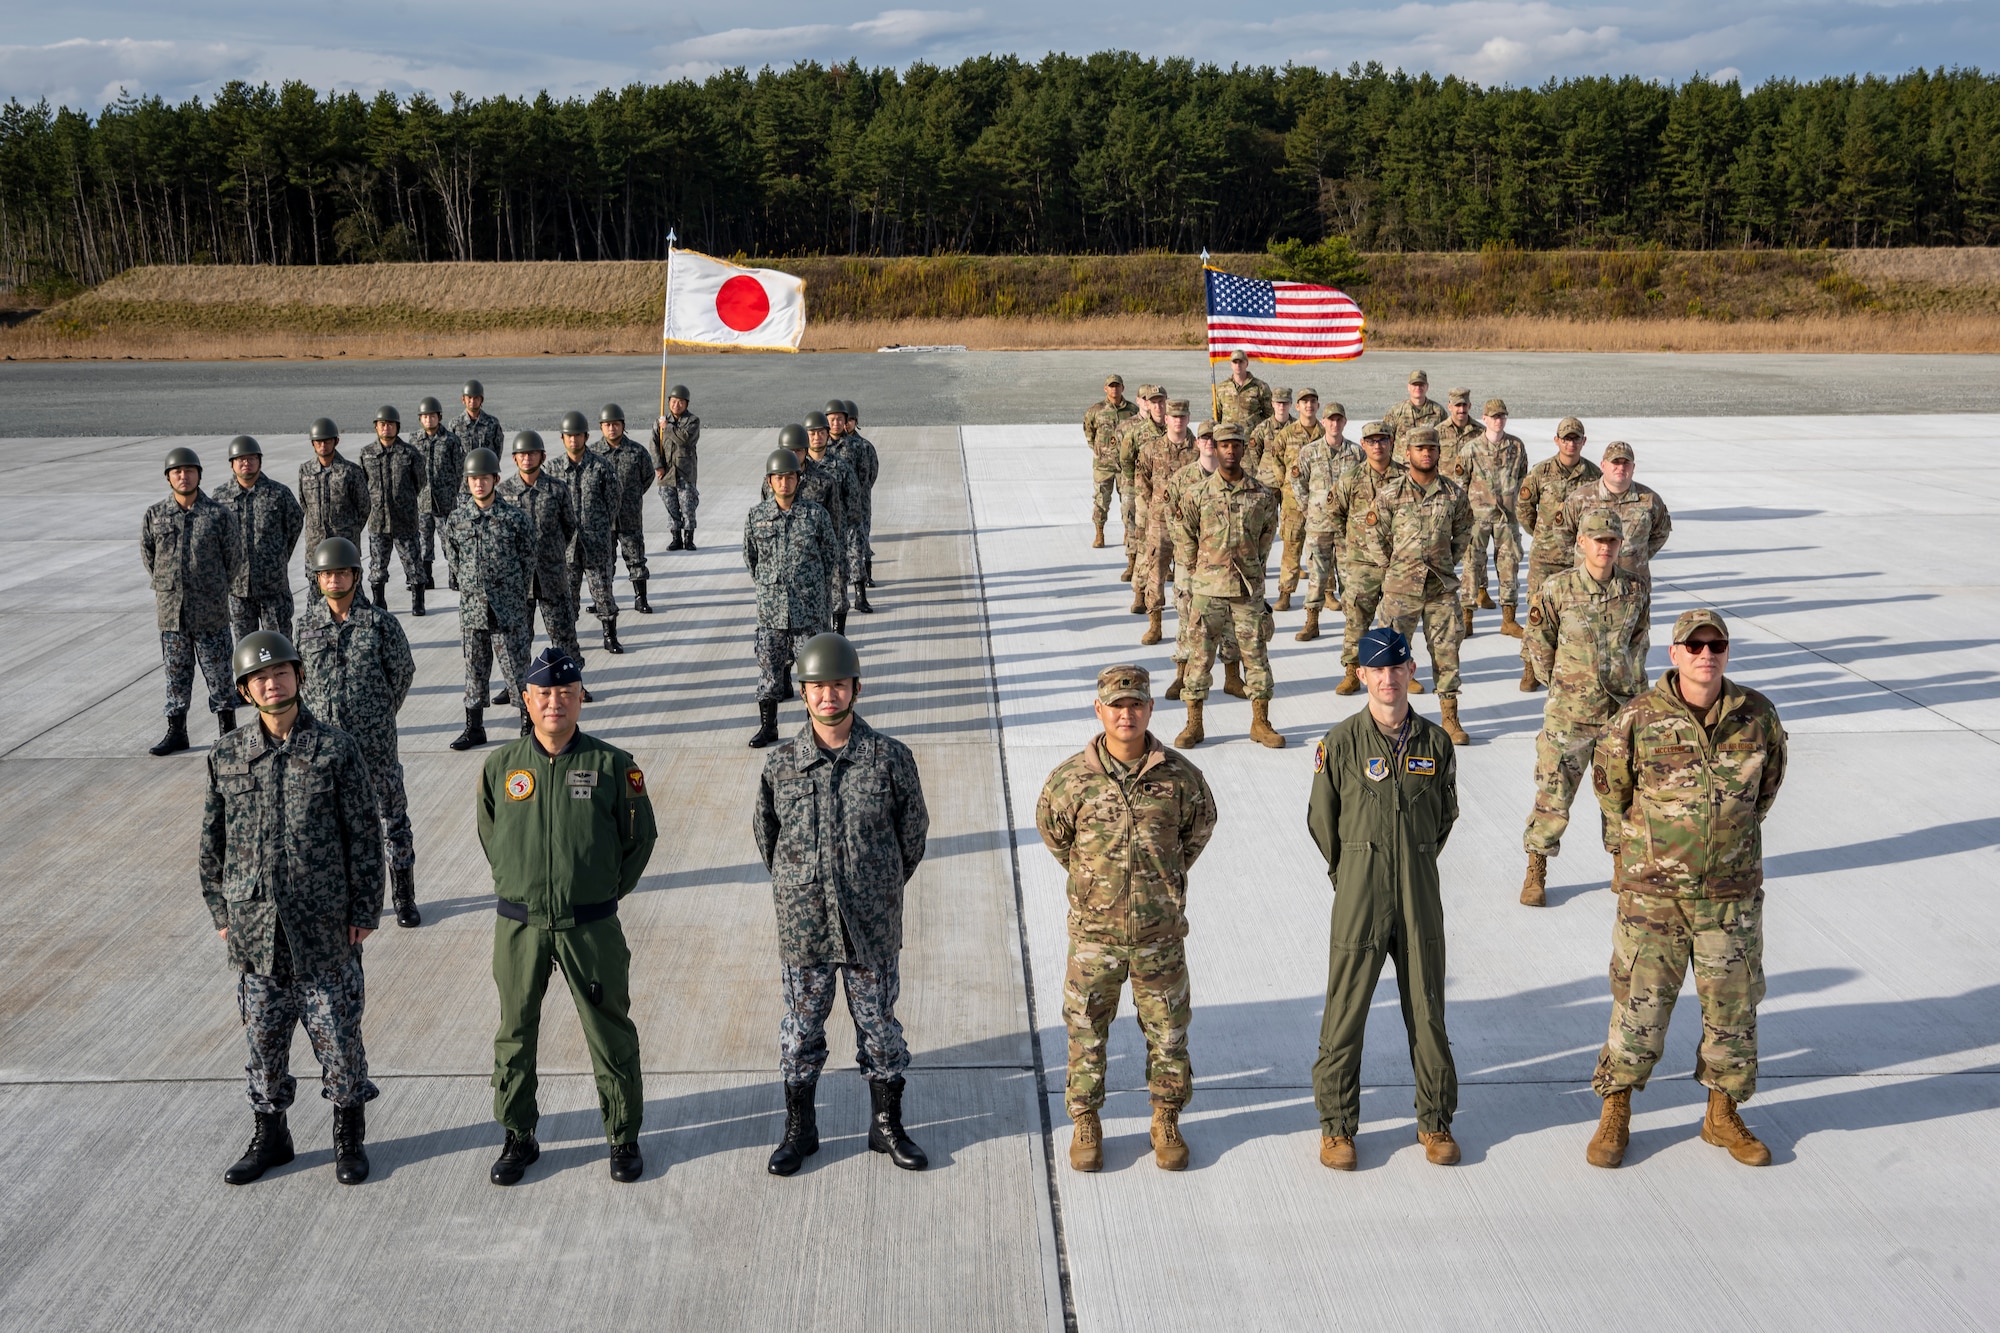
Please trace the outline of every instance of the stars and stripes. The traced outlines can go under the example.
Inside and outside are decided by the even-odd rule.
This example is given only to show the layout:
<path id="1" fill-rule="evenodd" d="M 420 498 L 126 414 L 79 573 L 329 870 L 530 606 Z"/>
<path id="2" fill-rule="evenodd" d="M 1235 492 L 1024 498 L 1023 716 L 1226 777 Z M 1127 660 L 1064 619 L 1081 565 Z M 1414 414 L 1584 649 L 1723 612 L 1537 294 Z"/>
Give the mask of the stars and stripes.
<path id="1" fill-rule="evenodd" d="M 1290 362 L 1353 359 L 1364 351 L 1364 320 L 1358 305 L 1345 293 L 1332 287 L 1288 281 L 1269 281 L 1247 278 L 1209 268 L 1205 270 L 1207 306 L 1207 334 L 1210 360 L 1222 360 L 1239 350 L 1260 360 Z"/>

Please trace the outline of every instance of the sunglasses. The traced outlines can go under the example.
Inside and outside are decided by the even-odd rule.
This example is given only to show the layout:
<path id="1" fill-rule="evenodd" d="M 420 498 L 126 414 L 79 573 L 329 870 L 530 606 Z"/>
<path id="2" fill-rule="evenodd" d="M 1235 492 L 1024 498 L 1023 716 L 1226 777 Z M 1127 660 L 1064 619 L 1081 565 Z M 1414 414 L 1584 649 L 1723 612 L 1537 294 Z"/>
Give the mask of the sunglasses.
<path id="1" fill-rule="evenodd" d="M 1707 653 L 1722 655 L 1727 653 L 1730 643 L 1726 640 L 1710 639 L 1712 640 L 1690 640 L 1678 645 L 1693 656 Z"/>

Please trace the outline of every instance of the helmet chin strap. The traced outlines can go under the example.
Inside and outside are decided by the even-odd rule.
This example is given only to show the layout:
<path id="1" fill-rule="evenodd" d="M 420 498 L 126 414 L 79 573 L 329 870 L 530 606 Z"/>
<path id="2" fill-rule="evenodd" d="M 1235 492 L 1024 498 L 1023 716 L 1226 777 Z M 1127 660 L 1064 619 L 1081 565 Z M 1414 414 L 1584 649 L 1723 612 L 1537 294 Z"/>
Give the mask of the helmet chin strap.
<path id="1" fill-rule="evenodd" d="M 298 706 L 298 699 L 296 695 L 278 705 L 253 704 L 257 712 L 264 715 L 276 715 L 294 708 Z"/>
<path id="2" fill-rule="evenodd" d="M 825 726 L 837 726 L 853 715 L 854 711 L 854 705 L 852 699 L 848 706 L 837 714 L 829 718 L 813 713 L 813 720 Z"/>

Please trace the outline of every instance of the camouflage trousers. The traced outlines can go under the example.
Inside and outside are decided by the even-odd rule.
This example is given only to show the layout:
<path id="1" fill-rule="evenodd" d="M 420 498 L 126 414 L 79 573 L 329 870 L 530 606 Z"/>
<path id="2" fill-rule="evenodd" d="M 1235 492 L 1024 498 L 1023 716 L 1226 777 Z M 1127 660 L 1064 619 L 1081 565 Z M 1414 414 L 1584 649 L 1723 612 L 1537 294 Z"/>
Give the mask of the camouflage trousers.
<path id="1" fill-rule="evenodd" d="M 1136 588 L 1143 576 L 1146 609 L 1150 612 L 1165 610 L 1165 587 L 1173 572 L 1173 548 L 1167 534 L 1165 521 L 1148 524 L 1148 530 L 1142 540 L 1142 551 L 1135 570 L 1134 583 Z"/>
<path id="2" fill-rule="evenodd" d="M 617 556 L 623 559 L 628 576 L 634 580 L 648 578 L 649 572 L 646 554 L 643 526 L 628 530 L 619 530 L 616 534 Z M 615 559 L 608 568 L 615 569 Z"/>
<path id="3" fill-rule="evenodd" d="M 858 521 L 850 524 L 846 534 L 846 544 L 845 557 L 847 582 L 853 596 L 866 586 L 866 582 L 870 548 L 868 527 Z"/>
<path id="4" fill-rule="evenodd" d="M 541 614 L 542 625 L 551 645 L 568 654 L 581 668 L 586 660 L 576 634 L 577 603 L 570 593 L 568 571 L 556 579 L 541 575 L 537 581 L 541 596 L 528 602 L 528 622 L 532 639 L 532 628 L 537 609 Z"/>
<path id="5" fill-rule="evenodd" d="M 518 701 L 524 697 L 522 682 L 532 645 L 532 621 L 525 621 L 517 627 L 491 628 L 468 627 L 461 619 L 461 645 L 466 667 L 464 706 L 469 709 L 484 708 L 488 701 L 488 688 L 497 656 L 500 673 L 512 698 Z"/>
<path id="6" fill-rule="evenodd" d="M 387 583 L 389 576 L 390 553 L 392 547 L 401 560 L 406 586 L 412 588 L 422 587 L 422 565 L 418 534 L 394 535 L 370 532 L 368 536 L 369 554 L 369 579 L 371 583 Z"/>
<path id="7" fill-rule="evenodd" d="M 1282 541 L 1282 550 L 1279 578 L 1279 590 L 1283 595 L 1292 592 L 1300 581 L 1301 557 L 1304 544 L 1306 516 L 1287 492 L 1281 506 L 1279 534 Z"/>
<path id="8" fill-rule="evenodd" d="M 1524 833 L 1524 851 L 1557 857 L 1576 794 L 1591 769 L 1596 744 L 1605 724 L 1570 722 L 1553 725 L 1546 722 L 1536 738 L 1535 799 Z M 1616 856 L 1615 830 L 1600 810 L 1603 839 L 1607 850 Z"/>
<path id="9" fill-rule="evenodd" d="M 423 562 L 428 567 L 434 563 L 437 551 L 437 532 L 442 527 L 445 516 L 437 516 L 427 511 L 419 512 L 418 521 L 419 528 L 418 535 L 419 548 Z"/>
<path id="10" fill-rule="evenodd" d="M 1487 512 L 1476 512 L 1470 543 L 1464 556 L 1460 603 L 1465 606 L 1475 606 L 1480 593 L 1488 591 L 1486 553 L 1489 543 L 1493 549 L 1497 594 L 1494 599 L 1502 606 L 1516 606 L 1521 545 L 1518 527 L 1503 509 L 1495 509 Z"/>
<path id="11" fill-rule="evenodd" d="M 518 1134 L 532 1132 L 539 1122 L 538 1091 L 539 1030 L 549 980 L 557 972 L 567 981 L 591 1061 L 607 1143 L 635 1142 L 643 1120 L 643 1083 L 639 1037 L 630 1015 L 629 948 L 617 916 L 551 931 L 496 915 L 491 964 L 501 1013 L 494 1041 L 494 1115 L 502 1127 Z"/>
<path id="12" fill-rule="evenodd" d="M 809 638 L 822 631 L 818 629 L 784 629 L 759 626 L 756 631 L 755 645 L 759 671 L 757 699 L 760 703 L 785 700 L 793 697 L 792 670 L 798 652 Z"/>
<path id="13" fill-rule="evenodd" d="M 1177 632 L 1171 659 L 1178 665 L 1189 661 L 1195 625 L 1193 596 L 1182 583 L 1175 583 L 1175 600 Z M 1232 623 L 1219 646 L 1219 657 L 1226 664 L 1241 661 L 1241 650 L 1235 636 Z"/>
<path id="14" fill-rule="evenodd" d="M 605 560 L 600 564 L 588 566 L 571 565 L 569 569 L 569 596 L 571 606 L 580 608 L 582 587 L 587 576 L 592 596 L 591 613 L 600 619 L 615 618 L 618 613 L 618 606 L 614 592 L 616 552 L 608 550 Z"/>
<path id="15" fill-rule="evenodd" d="M 1204 701 L 1210 690 L 1212 669 L 1218 649 L 1233 641 L 1240 649 L 1248 697 L 1252 700 L 1270 700 L 1274 691 L 1267 646 L 1274 630 L 1270 606 L 1260 596 L 1219 597 L 1196 594 L 1191 597 L 1193 620 L 1188 632 L 1189 656 L 1181 693 L 1184 702 Z"/>
<path id="16" fill-rule="evenodd" d="M 1094 525 L 1103 525 L 1107 520 L 1114 491 L 1119 475 L 1116 465 L 1094 460 L 1092 471 L 1093 487 L 1092 518 Z"/>
<path id="17" fill-rule="evenodd" d="M 293 636 L 295 601 L 292 592 L 288 591 L 257 597 L 230 597 L 229 601 L 232 631 L 236 640 L 256 630 L 274 630 L 284 634 L 288 639 Z"/>
<path id="18" fill-rule="evenodd" d="M 888 1083 L 900 1077 L 910 1064 L 910 1054 L 902 1027 L 894 1012 L 900 989 L 899 959 L 893 958 L 880 967 L 867 968 L 854 964 L 781 965 L 781 987 L 785 1013 L 780 1022 L 780 1071 L 788 1087 L 816 1082 L 827 1061 L 826 1022 L 832 1011 L 836 972 L 843 976 L 842 986 L 856 1034 L 857 1062 L 864 1079 Z"/>
<path id="19" fill-rule="evenodd" d="M 1140 541 L 1137 520 L 1136 482 L 1132 473 L 1120 469 L 1118 475 L 1121 509 L 1121 525 L 1123 543 L 1128 556 L 1136 557 L 1139 551 Z"/>
<path id="20" fill-rule="evenodd" d="M 696 514 L 699 502 L 698 487 L 693 483 L 676 483 L 661 481 L 657 485 L 669 522 L 669 529 L 691 531 L 696 527 Z"/>
<path id="21" fill-rule="evenodd" d="M 377 797 L 377 809 L 382 828 L 387 866 L 391 869 L 410 869 L 415 863 L 413 831 L 409 813 L 403 766 L 397 758 L 380 762 L 371 760 L 369 766 Z"/>
<path id="22" fill-rule="evenodd" d="M 1421 628 L 1432 667 L 1432 690 L 1440 696 L 1451 697 L 1458 693 L 1460 682 L 1460 645 L 1464 636 L 1464 626 L 1456 588 L 1441 589 L 1433 576 L 1423 595 L 1385 594 L 1380 604 L 1379 617 L 1382 623 L 1397 630 L 1414 643 L 1417 630 Z M 1351 611 L 1348 623 L 1354 624 Z"/>
<path id="23" fill-rule="evenodd" d="M 1609 976 L 1614 1010 L 1591 1085 L 1601 1097 L 1624 1088 L 1643 1089 L 1663 1052 L 1671 1013 L 1691 963 L 1704 1027 L 1694 1070 L 1697 1081 L 1742 1103 L 1755 1093 L 1757 1068 L 1756 1013 L 1764 992 L 1762 920 L 1762 889 L 1749 899 L 1723 901 L 1663 897 L 1620 892 Z"/>
<path id="24" fill-rule="evenodd" d="M 249 1049 L 246 1092 L 254 1110 L 264 1115 L 285 1112 L 295 1101 L 296 1081 L 288 1070 L 294 1031 L 303 1025 L 322 1072 L 322 1096 L 341 1107 L 358 1107 L 375 1098 L 380 1090 L 369 1080 L 362 1031 L 365 991 L 360 948 L 355 946 L 337 974 L 311 981 L 292 976 L 288 961 L 281 963 L 282 976 L 240 973 L 238 989 L 239 1010 Z"/>
<path id="25" fill-rule="evenodd" d="M 1538 546 L 1531 551 L 1526 578 L 1526 596 L 1530 601 L 1546 579 L 1570 567 L 1570 563 L 1566 560 L 1559 563 L 1551 560 L 1535 558 L 1541 553 Z M 1524 639 L 1520 651 L 1520 657 L 1524 664 L 1530 661 L 1528 650 Z"/>
<path id="26" fill-rule="evenodd" d="M 1341 569 L 1342 602 L 1344 618 L 1343 640 L 1341 661 L 1344 667 L 1358 664 L 1358 650 L 1360 639 L 1372 625 L 1383 598 L 1382 584 L 1386 572 L 1383 567 L 1350 562 Z"/>
<path id="27" fill-rule="evenodd" d="M 1153 1105 L 1181 1109 L 1191 1100 L 1192 1076 L 1187 1034 L 1191 1023 L 1191 995 L 1183 940 L 1164 940 L 1135 946 L 1071 939 L 1069 947 L 1062 1008 L 1069 1041 L 1065 1101 L 1070 1117 L 1101 1109 L 1105 1098 L 1109 1031 L 1117 1012 L 1122 988 L 1129 977 L 1133 1003 L 1147 1046 L 1147 1081 Z"/>
<path id="28" fill-rule="evenodd" d="M 230 660 L 233 646 L 229 629 L 218 628 L 197 633 L 178 631 L 160 631 L 160 640 L 166 678 L 165 714 L 169 716 L 185 714 L 190 710 L 194 671 L 198 660 L 207 688 L 208 709 L 211 713 L 235 708 L 238 698 L 230 669 Z"/>
<path id="29" fill-rule="evenodd" d="M 1303 537 L 1307 592 L 1304 606 L 1326 608 L 1339 596 L 1339 570 L 1337 534 L 1333 532 L 1308 532 Z"/>

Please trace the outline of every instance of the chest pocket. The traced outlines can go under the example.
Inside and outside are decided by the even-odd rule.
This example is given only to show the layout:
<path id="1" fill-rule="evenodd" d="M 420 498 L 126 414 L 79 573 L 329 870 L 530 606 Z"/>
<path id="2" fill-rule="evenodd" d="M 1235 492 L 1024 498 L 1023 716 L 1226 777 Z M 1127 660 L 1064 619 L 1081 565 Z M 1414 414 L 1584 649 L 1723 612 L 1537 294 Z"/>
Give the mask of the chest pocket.
<path id="1" fill-rule="evenodd" d="M 810 882 L 818 877 L 819 857 L 818 795 L 815 782 L 809 777 L 793 777 L 779 780 L 774 787 L 774 799 L 780 822 L 780 830 L 773 856 L 772 874 L 775 883 L 790 884 Z"/>

